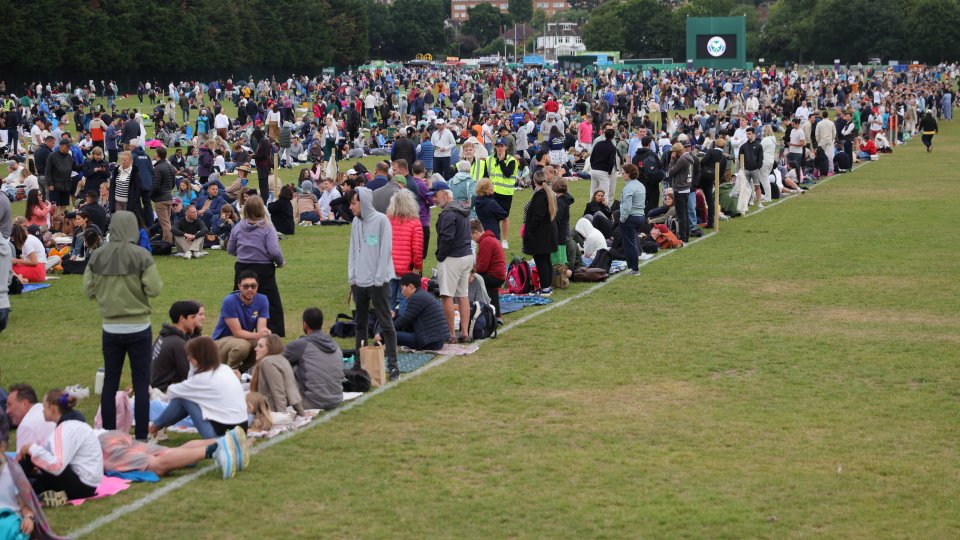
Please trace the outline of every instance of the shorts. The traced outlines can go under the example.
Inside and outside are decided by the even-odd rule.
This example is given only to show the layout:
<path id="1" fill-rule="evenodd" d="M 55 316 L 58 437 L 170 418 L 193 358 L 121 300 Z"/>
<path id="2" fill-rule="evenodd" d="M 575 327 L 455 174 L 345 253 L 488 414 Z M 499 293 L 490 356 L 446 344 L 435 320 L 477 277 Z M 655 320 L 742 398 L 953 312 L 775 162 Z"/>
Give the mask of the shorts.
<path id="1" fill-rule="evenodd" d="M 461 257 L 448 257 L 443 261 L 439 262 L 437 267 L 439 287 L 441 296 L 453 297 L 468 297 L 469 293 L 469 278 L 474 262 L 474 255 L 468 255 Z"/>
<path id="2" fill-rule="evenodd" d="M 761 186 L 761 169 L 755 170 L 744 170 L 746 178 L 751 181 L 753 186 Z"/>
<path id="3" fill-rule="evenodd" d="M 162 446 L 139 442 L 133 439 L 129 434 L 118 431 L 107 431 L 99 436 L 100 443 L 102 448 L 104 464 L 104 470 L 125 472 L 136 471 L 146 471 L 152 458 L 163 454 L 168 448 Z"/>
<path id="4" fill-rule="evenodd" d="M 504 195 L 499 193 L 495 193 L 494 196 L 495 201 L 501 206 L 508 215 L 508 218 L 511 209 L 513 197 L 512 195 Z"/>

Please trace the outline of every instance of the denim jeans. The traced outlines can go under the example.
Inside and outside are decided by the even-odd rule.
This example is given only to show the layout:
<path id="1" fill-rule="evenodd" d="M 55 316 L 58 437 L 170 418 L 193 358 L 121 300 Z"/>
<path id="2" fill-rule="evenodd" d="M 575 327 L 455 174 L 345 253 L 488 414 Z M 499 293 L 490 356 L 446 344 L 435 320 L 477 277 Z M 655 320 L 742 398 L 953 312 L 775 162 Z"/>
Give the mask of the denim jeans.
<path id="1" fill-rule="evenodd" d="M 628 218 L 620 224 L 623 246 L 627 264 L 629 269 L 634 270 L 638 270 L 639 257 L 638 238 L 638 231 L 643 228 L 646 222 L 645 216 L 637 216 L 635 215 Z"/>
<path id="2" fill-rule="evenodd" d="M 204 419 L 201 408 L 197 403 L 183 398 L 173 398 L 154 423 L 159 429 L 173 425 L 189 416 L 202 439 L 212 439 L 217 437 L 214 427 L 209 421 Z M 139 420 L 137 423 L 139 428 L 140 423 Z"/>
<path id="3" fill-rule="evenodd" d="M 421 346 L 418 343 L 416 335 L 414 332 L 397 331 L 397 345 L 416 350 L 431 351 L 435 351 L 440 350 L 444 344 L 443 340 Z"/>
<path id="4" fill-rule="evenodd" d="M 407 299 L 401 292 L 400 279 L 392 279 L 390 282 L 390 309 L 396 309 L 397 315 L 401 314 L 405 310 L 407 303 Z"/>
<path id="5" fill-rule="evenodd" d="M 135 438 L 145 441 L 148 435 L 149 413 L 149 393 L 152 343 L 152 330 L 148 328 L 142 331 L 128 334 L 116 334 L 102 331 L 102 345 L 105 373 L 101 399 L 101 416 L 104 430 L 116 430 L 116 393 L 119 388 L 125 357 L 129 355 L 135 396 L 134 418 L 136 423 Z"/>
<path id="6" fill-rule="evenodd" d="M 696 209 L 696 191 L 691 191 L 688 196 L 688 203 L 687 212 L 690 225 L 689 225 L 691 232 L 697 228 L 698 221 Z"/>

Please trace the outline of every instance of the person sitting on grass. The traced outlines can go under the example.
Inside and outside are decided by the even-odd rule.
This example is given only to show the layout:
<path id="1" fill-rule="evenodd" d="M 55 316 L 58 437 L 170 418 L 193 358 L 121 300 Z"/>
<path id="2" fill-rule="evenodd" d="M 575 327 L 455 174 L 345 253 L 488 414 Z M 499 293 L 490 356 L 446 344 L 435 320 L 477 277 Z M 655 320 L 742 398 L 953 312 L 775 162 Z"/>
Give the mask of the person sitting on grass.
<path id="1" fill-rule="evenodd" d="M 250 269 L 240 272 L 238 282 L 238 290 L 230 293 L 223 300 L 219 319 L 212 335 L 219 350 L 220 360 L 234 369 L 244 371 L 252 367 L 255 360 L 254 349 L 257 340 L 272 333 L 267 329 L 267 321 L 269 317 L 269 302 L 266 296 L 257 292 L 259 284 L 256 273 Z"/>
<path id="2" fill-rule="evenodd" d="M 289 361 L 282 355 L 284 348 L 281 338 L 274 333 L 259 339 L 255 348 L 256 362 L 250 384 L 250 391 L 259 392 L 265 396 L 271 411 L 279 413 L 287 413 L 288 406 L 293 408 L 298 416 L 306 416 L 302 403 L 302 399 L 296 379 Z"/>
<path id="3" fill-rule="evenodd" d="M 46 420 L 44 413 L 44 405 L 39 402 L 36 392 L 32 386 L 25 384 L 15 384 L 9 388 L 6 411 L 12 423 L 17 429 L 17 442 L 21 447 L 33 444 L 43 444 L 52 433 L 56 426 L 53 422 Z"/>
<path id="4" fill-rule="evenodd" d="M 103 478 L 103 458 L 99 442 L 93 430 L 75 410 L 77 398 L 60 390 L 52 390 L 46 394 L 44 402 L 44 418 L 58 425 L 43 444 L 22 445 L 17 455 L 17 459 L 33 485 L 35 492 L 47 506 L 63 506 L 68 500 L 92 497 Z"/>
<path id="5" fill-rule="evenodd" d="M 232 205 L 227 204 L 220 208 L 220 212 L 214 220 L 210 231 L 217 237 L 217 241 L 210 248 L 215 250 L 222 249 L 227 244 L 231 231 L 239 219 Z"/>
<path id="6" fill-rule="evenodd" d="M 177 248 L 178 256 L 187 259 L 204 257 L 207 253 L 202 251 L 203 241 L 208 229 L 204 221 L 198 218 L 198 211 L 196 207 L 191 205 L 187 207 L 184 217 L 177 220 L 172 230 L 175 243 Z"/>
<path id="7" fill-rule="evenodd" d="M 647 216 L 648 220 L 651 224 L 665 224 L 669 218 L 676 218 L 676 210 L 674 206 L 674 194 L 672 188 L 667 188 L 664 193 L 664 204 L 661 206 L 650 211 Z"/>
<path id="8" fill-rule="evenodd" d="M 396 319 L 394 324 L 397 329 L 397 341 L 398 345 L 417 350 L 434 351 L 441 349 L 450 334 L 443 309 L 435 297 L 420 287 L 421 277 L 413 273 L 407 273 L 402 276 L 400 280 L 401 293 L 407 300 L 406 306 Z"/>
<path id="9" fill-rule="evenodd" d="M 322 330 L 323 314 L 319 308 L 312 307 L 304 310 L 302 317 L 303 336 L 286 345 L 283 351 L 284 356 L 293 368 L 303 400 L 303 406 L 307 408 L 329 410 L 337 407 L 342 402 L 343 392 L 342 382 L 343 378 L 343 354 L 337 342 Z"/>
<path id="10" fill-rule="evenodd" d="M 28 233 L 26 228 L 14 223 L 10 240 L 19 255 L 12 259 L 12 272 L 24 282 L 35 283 L 43 283 L 46 279 L 47 270 L 59 263 L 60 257 L 55 255 L 48 260 L 45 249 L 41 240 L 33 234 Z"/>
<path id="11" fill-rule="evenodd" d="M 295 227 L 294 210 L 292 202 L 294 194 L 292 185 L 283 185 L 280 190 L 277 199 L 268 204 L 268 208 L 271 220 L 277 232 L 286 235 L 291 235 L 295 234 Z"/>
<path id="12" fill-rule="evenodd" d="M 213 217 L 218 214 L 220 209 L 226 202 L 220 191 L 219 183 L 209 183 L 206 188 L 206 191 L 194 202 L 197 212 L 200 217 L 208 227 L 212 224 Z"/>
<path id="13" fill-rule="evenodd" d="M 478 220 L 472 220 L 470 224 L 471 228 L 471 238 L 477 245 L 475 265 L 474 269 L 477 275 L 482 279 L 484 287 L 490 299 L 490 303 L 495 309 L 497 317 L 501 317 L 499 297 L 499 289 L 504 283 L 506 279 L 506 267 L 504 249 L 491 230 L 485 231 Z"/>
<path id="14" fill-rule="evenodd" d="M 205 459 L 214 459 L 224 479 L 232 478 L 237 470 L 242 470 L 248 468 L 251 455 L 245 433 L 238 426 L 233 432 L 214 439 L 191 440 L 178 447 L 168 447 L 136 441 L 129 434 L 113 430 L 101 433 L 98 438 L 102 451 L 104 470 L 123 472 L 152 472 L 161 477 L 177 470 L 196 465 Z"/>
<path id="15" fill-rule="evenodd" d="M 313 182 L 309 180 L 305 180 L 301 184 L 295 200 L 294 201 L 295 221 L 300 225 L 314 225 L 320 222 L 321 209 L 318 203 L 317 197 L 313 193 Z"/>
<path id="16" fill-rule="evenodd" d="M 186 354 L 185 345 L 196 329 L 196 318 L 201 308 L 199 303 L 192 301 L 177 301 L 172 304 L 168 312 L 171 322 L 163 324 L 152 350 L 150 386 L 165 392 L 168 386 L 186 380 L 189 375 L 190 365 Z"/>
<path id="17" fill-rule="evenodd" d="M 246 430 L 248 421 L 244 391 L 237 374 L 228 366 L 219 361 L 217 347 L 213 340 L 204 336 L 189 340 L 184 348 L 191 366 L 191 374 L 185 381 L 171 385 L 166 389 L 170 402 L 166 408 L 149 426 L 149 433 L 155 437 L 159 430 L 177 423 L 189 416 L 201 437 L 208 440 L 220 437 L 237 427 Z"/>

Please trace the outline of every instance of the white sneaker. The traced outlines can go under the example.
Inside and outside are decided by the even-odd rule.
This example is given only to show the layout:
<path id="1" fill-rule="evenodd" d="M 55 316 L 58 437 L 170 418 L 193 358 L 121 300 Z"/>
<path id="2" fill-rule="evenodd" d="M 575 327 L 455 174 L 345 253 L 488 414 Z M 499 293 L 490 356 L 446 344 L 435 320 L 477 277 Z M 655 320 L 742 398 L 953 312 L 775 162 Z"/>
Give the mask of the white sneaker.
<path id="1" fill-rule="evenodd" d="M 192 258 L 194 252 L 188 251 L 183 254 L 183 258 L 188 259 L 188 260 Z"/>
<path id="2" fill-rule="evenodd" d="M 64 392 L 73 396 L 74 396 L 78 399 L 83 399 L 89 397 L 89 389 L 80 385 L 75 385 L 64 388 Z"/>
<path id="3" fill-rule="evenodd" d="M 757 209 L 762 209 L 764 208 L 764 204 L 763 206 L 762 202 L 758 202 L 756 206 L 757 206 Z"/>
<path id="4" fill-rule="evenodd" d="M 503 249 L 509 249 L 509 245 L 508 241 L 504 239 L 504 240 L 501 241 L 501 245 Z"/>
<path id="5" fill-rule="evenodd" d="M 215 250 L 221 250 L 222 248 L 223 247 L 219 244 L 212 245 L 210 249 Z"/>
<path id="6" fill-rule="evenodd" d="M 654 258 L 654 255 L 650 253 L 641 253 L 639 256 L 639 260 L 648 260 Z"/>
<path id="7" fill-rule="evenodd" d="M 765 196 L 764 195 L 761 199 L 762 204 L 763 203 L 767 203 L 772 201 L 771 197 Z"/>
<path id="8" fill-rule="evenodd" d="M 195 252 L 194 257 L 196 258 L 200 258 L 204 257 L 208 255 L 208 252 L 202 251 L 197 251 L 199 252 Z"/>

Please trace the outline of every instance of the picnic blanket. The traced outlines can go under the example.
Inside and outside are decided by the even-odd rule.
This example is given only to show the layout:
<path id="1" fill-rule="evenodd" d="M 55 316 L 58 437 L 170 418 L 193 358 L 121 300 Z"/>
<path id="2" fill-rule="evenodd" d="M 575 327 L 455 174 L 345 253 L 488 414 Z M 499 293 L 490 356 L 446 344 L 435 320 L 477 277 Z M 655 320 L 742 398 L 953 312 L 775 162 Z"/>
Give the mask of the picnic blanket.
<path id="1" fill-rule="evenodd" d="M 119 478 L 109 476 L 105 476 L 97 488 L 94 496 L 87 498 L 70 500 L 69 504 L 76 506 L 80 505 L 87 501 L 111 496 L 116 494 L 129 488 L 131 481 Z"/>
<path id="2" fill-rule="evenodd" d="M 30 292 L 50 287 L 50 283 L 32 283 L 23 285 L 22 293 L 24 294 Z"/>
<path id="3" fill-rule="evenodd" d="M 420 368 L 431 360 L 436 356 L 436 352 L 406 352 L 398 354 L 398 366 L 401 373 L 410 373 Z"/>
<path id="4" fill-rule="evenodd" d="M 479 349 L 479 343 L 471 343 L 469 344 L 445 344 L 438 352 L 438 354 L 443 355 L 456 356 L 472 354 Z"/>
<path id="5" fill-rule="evenodd" d="M 505 303 L 501 302 L 500 309 L 501 315 L 504 315 L 516 312 L 524 308 L 525 304 L 518 302 L 513 302 Z"/>
<path id="6" fill-rule="evenodd" d="M 501 310 L 504 304 L 512 304 L 531 305 L 535 306 L 544 305 L 551 303 L 552 299 L 546 297 L 534 295 L 501 294 L 500 296 Z"/>

